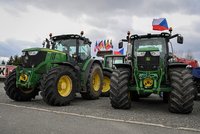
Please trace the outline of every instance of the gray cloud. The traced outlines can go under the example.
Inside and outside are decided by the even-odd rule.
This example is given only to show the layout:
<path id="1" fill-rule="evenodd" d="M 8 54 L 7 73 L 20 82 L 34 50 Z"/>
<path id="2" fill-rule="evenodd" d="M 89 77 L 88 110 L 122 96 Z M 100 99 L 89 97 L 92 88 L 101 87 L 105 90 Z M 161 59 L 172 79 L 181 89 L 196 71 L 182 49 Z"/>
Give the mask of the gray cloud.
<path id="1" fill-rule="evenodd" d="M 170 14 L 177 13 L 193 15 L 200 15 L 200 4 L 199 0 L 151 0 L 146 1 L 144 0 L 137 1 L 135 0 L 126 0 L 122 1 L 110 0 L 96 0 L 98 1 L 90 0 L 58 0 L 60 1 L 52 0 L 5 0 L 1 0 L 0 3 L 1 7 L 8 12 L 13 15 L 19 15 L 24 12 L 29 12 L 29 6 L 32 6 L 42 10 L 47 10 L 47 11 L 60 13 L 73 20 L 78 21 L 82 16 L 86 15 L 87 17 L 83 19 L 83 23 L 87 24 L 93 27 L 91 31 L 87 33 L 88 37 L 92 40 L 94 45 L 96 39 L 105 39 L 107 35 L 112 35 L 116 39 L 112 42 L 116 45 L 120 39 L 125 37 L 127 30 L 133 30 L 132 26 L 134 23 L 131 19 L 132 16 L 143 17 L 148 17 L 152 18 L 157 17 L 163 17 L 159 15 L 166 14 Z M 31 46 L 40 46 L 40 42 L 35 43 L 23 41 L 13 40 L 8 40 L 4 42 L 0 42 L 0 54 L 3 56 L 8 56 L 13 55 L 20 52 L 24 47 Z M 198 50 L 200 50 L 199 39 L 198 37 L 191 37 L 189 33 L 186 33 L 185 42 L 183 46 L 178 45 L 174 48 L 183 51 L 192 50 L 190 51 L 194 52 L 196 58 L 200 59 L 200 55 L 198 54 Z M 190 28 L 198 33 L 200 32 L 199 22 L 197 22 Z M 136 33 L 143 33 L 143 31 L 133 31 Z"/>
<path id="2" fill-rule="evenodd" d="M 140 16 L 159 15 L 163 13 L 168 13 L 179 12 L 187 14 L 200 14 L 200 4 L 199 0 L 167 0 L 169 1 L 161 0 L 149 0 L 147 1 L 143 0 L 137 1 L 139 0 L 126 0 L 122 1 L 110 0 L 100 0 L 96 1 L 92 0 L 72 0 L 74 1 L 68 0 L 58 0 L 60 1 L 52 0 L 19 0 L 21 1 L 15 0 L 1 0 L 0 3 L 5 6 L 3 7 L 8 9 L 9 7 L 11 8 L 18 9 L 20 12 L 27 9 L 27 6 L 35 6 L 35 7 L 54 12 L 54 11 L 63 13 L 67 16 L 75 16 L 79 17 L 79 15 L 84 14 L 88 14 L 88 15 L 96 17 L 105 15 L 107 16 L 115 14 L 116 16 L 119 14 L 133 15 Z"/>
<path id="3" fill-rule="evenodd" d="M 23 49 L 33 47 L 40 47 L 42 46 L 40 42 L 30 42 L 17 40 L 13 39 L 8 39 L 10 40 L 7 40 L 3 42 L 1 40 L 0 45 L 0 56 L 7 57 L 9 57 L 15 55 L 20 55 L 22 50 Z"/>

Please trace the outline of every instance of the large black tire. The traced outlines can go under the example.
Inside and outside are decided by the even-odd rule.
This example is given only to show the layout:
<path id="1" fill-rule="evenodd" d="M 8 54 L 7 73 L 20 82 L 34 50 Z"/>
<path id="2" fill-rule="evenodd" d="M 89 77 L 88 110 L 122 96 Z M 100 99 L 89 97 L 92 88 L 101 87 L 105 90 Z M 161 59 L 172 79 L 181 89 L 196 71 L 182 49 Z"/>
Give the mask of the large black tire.
<path id="1" fill-rule="evenodd" d="M 131 102 L 130 93 L 128 89 L 129 73 L 129 71 L 121 71 L 118 69 L 117 69 L 113 71 L 111 78 L 111 82 L 110 95 L 110 99 L 112 107 L 118 109 L 130 109 L 131 107 Z"/>
<path id="2" fill-rule="evenodd" d="M 103 80 L 104 84 L 103 82 L 103 87 L 102 91 L 101 96 L 105 97 L 109 97 L 110 93 L 110 81 L 111 75 L 112 73 L 107 71 L 103 71 Z"/>
<path id="3" fill-rule="evenodd" d="M 43 98 L 43 99 L 47 104 L 55 106 L 64 106 L 70 104 L 70 102 L 74 99 L 76 90 L 76 83 L 77 79 L 75 71 L 70 67 L 66 66 L 58 66 L 49 70 L 49 72 L 45 75 L 43 75 L 43 78 L 41 82 L 41 89 L 42 93 L 41 94 Z"/>
<path id="4" fill-rule="evenodd" d="M 86 87 L 87 85 L 87 92 L 85 93 L 81 93 L 82 97 L 82 98 L 90 100 L 97 99 L 98 99 L 102 92 L 103 84 L 103 75 L 102 70 L 99 64 L 93 64 L 90 70 L 90 72 L 89 76 L 87 80 Z"/>
<path id="5" fill-rule="evenodd" d="M 16 70 L 13 70 L 6 79 L 4 83 L 5 85 L 4 90 L 5 88 L 6 93 L 10 99 L 11 98 L 12 100 L 19 101 L 29 101 L 34 98 L 35 98 L 36 94 L 37 96 L 39 91 L 38 89 L 21 89 L 16 87 Z"/>
<path id="6" fill-rule="evenodd" d="M 194 103 L 193 101 L 194 99 L 194 90 L 195 92 L 194 84 L 192 76 L 188 70 L 183 68 L 175 68 L 169 70 L 171 83 L 171 87 L 173 88 L 169 96 L 168 108 L 170 112 L 175 113 L 187 114 L 192 112 Z"/>

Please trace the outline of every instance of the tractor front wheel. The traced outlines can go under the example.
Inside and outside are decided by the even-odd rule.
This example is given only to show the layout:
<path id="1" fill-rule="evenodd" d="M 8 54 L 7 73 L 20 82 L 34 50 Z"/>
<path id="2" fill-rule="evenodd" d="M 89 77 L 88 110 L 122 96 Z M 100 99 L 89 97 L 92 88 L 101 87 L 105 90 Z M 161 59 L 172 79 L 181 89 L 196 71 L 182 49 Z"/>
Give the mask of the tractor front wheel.
<path id="1" fill-rule="evenodd" d="M 73 100 L 75 96 L 76 84 L 75 82 L 77 81 L 76 78 L 76 74 L 74 70 L 70 67 L 66 66 L 59 66 L 51 69 L 47 74 L 48 75 L 44 75 L 45 78 L 42 79 L 41 85 L 42 95 L 43 99 L 47 104 L 57 106 L 64 106 L 69 104 L 71 100 Z"/>
<path id="2" fill-rule="evenodd" d="M 81 93 L 81 94 L 84 99 L 88 99 L 90 100 L 94 99 L 98 99 L 101 94 L 103 86 L 103 75 L 102 70 L 99 64 L 93 64 L 90 70 L 90 72 L 89 76 L 87 80 L 86 87 L 87 85 L 87 90 L 89 90 L 85 93 Z"/>
<path id="3" fill-rule="evenodd" d="M 110 95 L 110 99 L 112 107 L 118 109 L 130 109 L 131 105 L 131 100 L 130 91 L 128 91 L 129 72 L 130 71 L 121 71 L 117 69 L 118 70 L 114 70 L 111 77 L 111 82 Z"/>
<path id="4" fill-rule="evenodd" d="M 10 98 L 13 100 L 18 101 L 29 101 L 34 98 L 35 98 L 36 94 L 37 96 L 39 91 L 38 89 L 23 89 L 16 87 L 16 70 L 13 70 L 6 79 L 4 84 L 5 84 L 4 90 L 5 88 L 6 93 L 9 97 Z"/>
<path id="5" fill-rule="evenodd" d="M 171 84 L 172 90 L 169 96 L 168 108 L 170 112 L 177 113 L 187 114 L 192 112 L 194 103 L 193 101 L 194 99 L 194 90 L 195 92 L 194 84 L 192 76 L 188 70 L 183 68 L 174 68 L 176 69 L 171 69 L 169 73 L 170 73 Z"/>

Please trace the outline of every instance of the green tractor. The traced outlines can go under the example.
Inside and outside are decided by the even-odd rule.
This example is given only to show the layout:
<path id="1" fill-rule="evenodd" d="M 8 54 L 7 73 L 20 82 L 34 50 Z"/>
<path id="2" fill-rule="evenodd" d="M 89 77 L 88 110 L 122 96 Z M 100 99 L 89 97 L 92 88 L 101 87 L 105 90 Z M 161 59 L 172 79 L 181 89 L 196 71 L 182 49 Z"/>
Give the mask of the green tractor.
<path id="1" fill-rule="evenodd" d="M 16 101 L 29 101 L 34 98 L 40 90 L 44 101 L 49 105 L 62 106 L 69 104 L 71 100 L 73 100 L 75 96 L 75 93 L 81 93 L 82 97 L 86 99 L 96 99 L 100 96 L 103 86 L 103 80 L 102 65 L 100 61 L 91 58 L 91 43 L 89 39 L 82 36 L 83 34 L 82 32 L 81 35 L 76 35 L 72 34 L 66 35 L 54 36 L 50 35 L 50 40 L 46 38 L 46 42 L 43 44 L 45 48 L 36 48 L 24 49 L 22 52 L 22 64 L 17 67 L 7 78 L 5 82 L 5 90 L 7 95 L 12 99 Z"/>
<path id="2" fill-rule="evenodd" d="M 170 28 L 170 33 L 153 34 L 141 35 L 131 35 L 128 33 L 127 39 L 126 39 L 119 43 L 119 48 L 123 48 L 123 41 L 128 41 L 127 50 L 127 54 L 130 64 L 115 64 L 116 68 L 113 72 L 111 78 L 110 98 L 112 107 L 119 109 L 127 109 L 131 108 L 131 99 L 138 99 L 139 95 L 150 94 L 163 94 L 163 101 L 168 103 L 168 111 L 175 113 L 180 113 L 184 114 L 191 113 L 193 109 L 193 102 L 195 89 L 193 83 L 192 75 L 190 73 L 186 68 L 187 65 L 182 63 L 177 63 L 171 62 L 172 55 L 171 54 L 170 49 L 173 50 L 170 40 L 176 37 L 178 43 L 183 44 L 183 38 L 180 34 L 171 35 L 172 30 Z"/>
<path id="3" fill-rule="evenodd" d="M 104 58 L 103 61 L 103 87 L 101 96 L 108 97 L 110 93 L 110 78 L 114 68 L 115 68 L 114 65 L 117 64 L 121 64 L 126 62 L 125 59 L 126 56 L 124 55 L 115 55 L 111 54 L 114 52 L 112 51 L 98 51 L 97 56 L 103 57 Z"/>

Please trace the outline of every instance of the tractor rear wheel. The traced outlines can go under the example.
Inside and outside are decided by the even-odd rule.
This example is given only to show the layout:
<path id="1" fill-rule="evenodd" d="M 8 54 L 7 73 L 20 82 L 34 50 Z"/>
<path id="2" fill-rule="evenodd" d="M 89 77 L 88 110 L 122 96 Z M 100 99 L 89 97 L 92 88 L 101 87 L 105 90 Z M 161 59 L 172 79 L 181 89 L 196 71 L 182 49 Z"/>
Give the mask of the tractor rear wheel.
<path id="1" fill-rule="evenodd" d="M 4 90 L 5 88 L 6 93 L 9 97 L 10 98 L 13 100 L 18 101 L 29 101 L 34 98 L 35 98 L 36 94 L 37 96 L 39 91 L 38 89 L 23 89 L 16 87 L 16 70 L 13 70 L 6 79 L 4 83 L 5 85 Z"/>
<path id="2" fill-rule="evenodd" d="M 103 87 L 102 91 L 101 96 L 108 97 L 110 93 L 110 78 L 112 73 L 107 71 L 103 71 Z"/>
<path id="3" fill-rule="evenodd" d="M 116 70 L 114 70 L 111 77 L 111 81 L 110 96 L 111 104 L 113 108 L 120 109 L 130 109 L 131 107 L 131 102 L 130 91 L 128 89 L 129 73 L 129 71 L 121 71 L 118 69 Z"/>
<path id="4" fill-rule="evenodd" d="M 85 93 L 81 93 L 82 97 L 82 98 L 91 100 L 96 99 L 98 99 L 101 94 L 103 87 L 103 75 L 102 70 L 99 64 L 93 64 L 90 70 L 90 73 L 87 80 L 86 86 L 88 91 Z"/>
<path id="5" fill-rule="evenodd" d="M 77 81 L 76 74 L 74 70 L 70 67 L 66 66 L 59 66 L 53 68 L 46 74 L 42 80 L 41 85 L 42 95 L 43 99 L 47 104 L 57 106 L 64 106 L 69 104 L 71 100 L 73 100 L 75 96 L 76 85 L 78 84 L 74 83 Z"/>
<path id="6" fill-rule="evenodd" d="M 171 82 L 171 87 L 173 88 L 169 96 L 168 108 L 170 112 L 177 113 L 187 114 L 192 112 L 194 103 L 193 101 L 194 99 L 194 90 L 195 92 L 194 84 L 192 76 L 188 70 L 183 68 L 177 68 L 169 70 Z"/>

